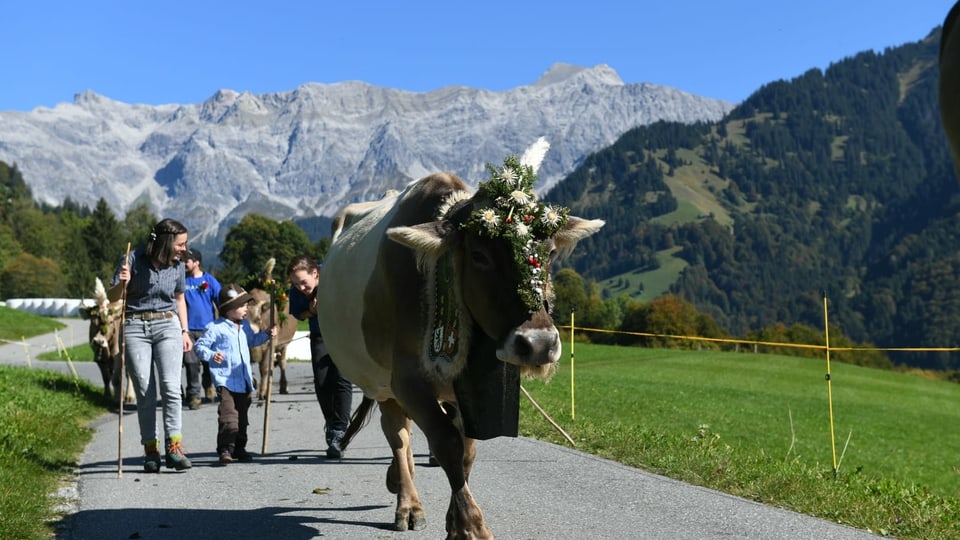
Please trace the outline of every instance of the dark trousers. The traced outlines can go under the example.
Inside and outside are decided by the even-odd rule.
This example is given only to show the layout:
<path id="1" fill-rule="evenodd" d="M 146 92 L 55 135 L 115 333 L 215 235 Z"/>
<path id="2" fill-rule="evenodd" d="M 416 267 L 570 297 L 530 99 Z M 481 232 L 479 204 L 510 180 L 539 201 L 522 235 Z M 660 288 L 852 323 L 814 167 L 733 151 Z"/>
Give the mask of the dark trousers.
<path id="1" fill-rule="evenodd" d="M 313 371 L 315 392 L 325 420 L 325 430 L 328 434 L 333 431 L 344 432 L 349 424 L 352 402 L 352 383 L 344 378 L 326 350 L 322 337 L 311 335 L 311 360 Z"/>
<path id="2" fill-rule="evenodd" d="M 210 372 L 209 364 L 201 361 L 200 363 L 202 370 L 201 380 L 201 384 L 204 389 L 209 389 L 212 391 L 214 390 L 212 378 Z"/>
<path id="3" fill-rule="evenodd" d="M 209 367 L 207 363 L 201 361 L 192 350 L 183 354 L 183 362 L 186 373 L 185 381 L 186 381 L 185 397 L 188 401 L 194 398 L 202 398 L 203 390 L 212 386 L 212 382 L 209 371 Z M 194 344 L 203 335 L 204 331 L 189 330 L 189 334 Z"/>
<path id="4" fill-rule="evenodd" d="M 249 424 L 248 413 L 252 400 L 250 393 L 241 393 L 233 392 L 224 387 L 218 387 L 217 391 L 220 401 L 218 408 L 218 423 L 217 452 L 221 453 L 225 450 L 244 449 L 247 443 L 247 428 Z"/>

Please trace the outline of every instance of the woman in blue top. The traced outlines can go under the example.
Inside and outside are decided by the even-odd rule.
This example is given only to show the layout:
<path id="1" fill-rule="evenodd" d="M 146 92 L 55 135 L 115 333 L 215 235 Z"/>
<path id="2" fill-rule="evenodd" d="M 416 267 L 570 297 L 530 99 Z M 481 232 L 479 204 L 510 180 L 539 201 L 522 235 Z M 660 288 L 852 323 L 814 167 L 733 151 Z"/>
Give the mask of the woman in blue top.
<path id="1" fill-rule="evenodd" d="M 166 218 L 155 225 L 146 244 L 131 252 L 129 261 L 122 261 L 114 277 L 108 295 L 112 301 L 120 299 L 126 286 L 124 337 L 126 365 L 137 397 L 137 409 L 141 440 L 145 450 L 144 471 L 159 472 L 160 462 L 156 413 L 158 382 L 162 403 L 166 467 L 182 471 L 192 466 L 182 449 L 181 416 L 181 372 L 183 352 L 191 350 L 192 341 L 187 332 L 187 312 L 184 298 L 185 272 L 181 259 L 187 248 L 187 230 L 180 222 Z"/>
<path id="2" fill-rule="evenodd" d="M 276 326 L 257 333 L 246 318 L 248 305 L 253 299 L 251 295 L 234 283 L 222 288 L 219 299 L 221 317 L 209 324 L 193 348 L 200 359 L 209 364 L 211 375 L 219 397 L 217 449 L 220 463 L 226 464 L 236 460 L 244 462 L 253 459 L 246 449 L 247 439 L 248 411 L 252 401 L 253 382 L 250 358 L 250 348 L 263 344 L 278 332 Z"/>

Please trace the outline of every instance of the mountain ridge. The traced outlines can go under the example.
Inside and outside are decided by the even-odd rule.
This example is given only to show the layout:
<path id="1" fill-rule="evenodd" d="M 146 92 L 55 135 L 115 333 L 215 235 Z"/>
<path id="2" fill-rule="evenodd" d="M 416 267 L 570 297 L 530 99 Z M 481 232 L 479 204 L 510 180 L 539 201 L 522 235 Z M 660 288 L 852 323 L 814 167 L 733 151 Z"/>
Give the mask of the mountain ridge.
<path id="1" fill-rule="evenodd" d="M 485 163 L 497 163 L 510 154 L 520 154 L 542 136 L 552 145 L 540 172 L 539 192 L 546 192 L 590 153 L 609 145 L 626 130 L 661 119 L 688 123 L 719 119 L 733 108 L 733 104 L 647 83 L 624 83 L 611 67 L 601 64 L 590 69 L 557 62 L 533 83 L 500 92 L 452 85 L 427 92 L 412 92 L 374 86 L 360 81 L 302 84 L 292 91 L 262 94 L 221 89 L 199 104 L 142 105 L 118 102 L 89 90 L 76 94 L 73 102 L 26 112 L 0 112 L 0 159 L 18 166 L 37 200 L 56 206 L 67 198 L 92 207 L 101 196 L 119 214 L 144 201 L 160 216 L 178 217 L 190 228 L 192 240 L 207 247 L 218 246 L 229 227 L 249 211 L 277 219 L 333 215 L 345 203 L 372 199 L 428 173 L 443 170 L 455 172 L 473 186 L 485 176 Z"/>
<path id="2" fill-rule="evenodd" d="M 761 87 L 720 121 L 691 125 L 657 123 L 628 131 L 612 146 L 595 153 L 546 196 L 552 202 L 567 205 L 578 214 L 606 220 L 603 233 L 583 240 L 566 263 L 587 278 L 604 279 L 612 295 L 630 295 L 651 288 L 642 301 L 667 291 L 692 304 L 733 336 L 802 324 L 809 328 L 823 328 L 828 300 L 831 329 L 857 342 L 886 347 L 954 347 L 960 327 L 960 237 L 960 192 L 938 112 L 937 85 L 938 31 L 920 40 L 880 52 L 866 51 L 831 64 L 826 70 L 811 69 L 794 79 L 773 81 Z M 959 354 L 900 351 L 894 361 L 931 369 L 958 369 Z"/>

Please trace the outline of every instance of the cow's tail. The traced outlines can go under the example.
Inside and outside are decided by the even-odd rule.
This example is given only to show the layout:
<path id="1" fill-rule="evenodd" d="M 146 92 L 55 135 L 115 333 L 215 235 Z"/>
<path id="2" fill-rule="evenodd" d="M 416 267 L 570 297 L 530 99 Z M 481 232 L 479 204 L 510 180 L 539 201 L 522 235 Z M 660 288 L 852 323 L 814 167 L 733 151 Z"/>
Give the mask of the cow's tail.
<path id="1" fill-rule="evenodd" d="M 369 421 L 371 412 L 375 403 L 374 399 L 364 396 L 361 402 L 352 415 L 351 420 L 340 442 L 341 449 L 345 451 L 351 440 Z"/>

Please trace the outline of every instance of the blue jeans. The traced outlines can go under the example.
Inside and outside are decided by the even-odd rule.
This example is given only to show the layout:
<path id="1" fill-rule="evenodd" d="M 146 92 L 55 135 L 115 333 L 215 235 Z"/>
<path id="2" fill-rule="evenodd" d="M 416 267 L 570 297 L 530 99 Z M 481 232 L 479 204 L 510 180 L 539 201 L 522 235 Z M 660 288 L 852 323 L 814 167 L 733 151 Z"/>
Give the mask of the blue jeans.
<path id="1" fill-rule="evenodd" d="M 137 410 L 142 444 L 159 439 L 157 435 L 157 385 L 158 379 L 163 412 L 163 428 L 166 439 L 181 434 L 181 372 L 183 356 L 183 342 L 179 320 L 172 318 L 149 321 L 127 318 L 125 324 L 125 349 L 126 364 L 137 398 Z"/>

